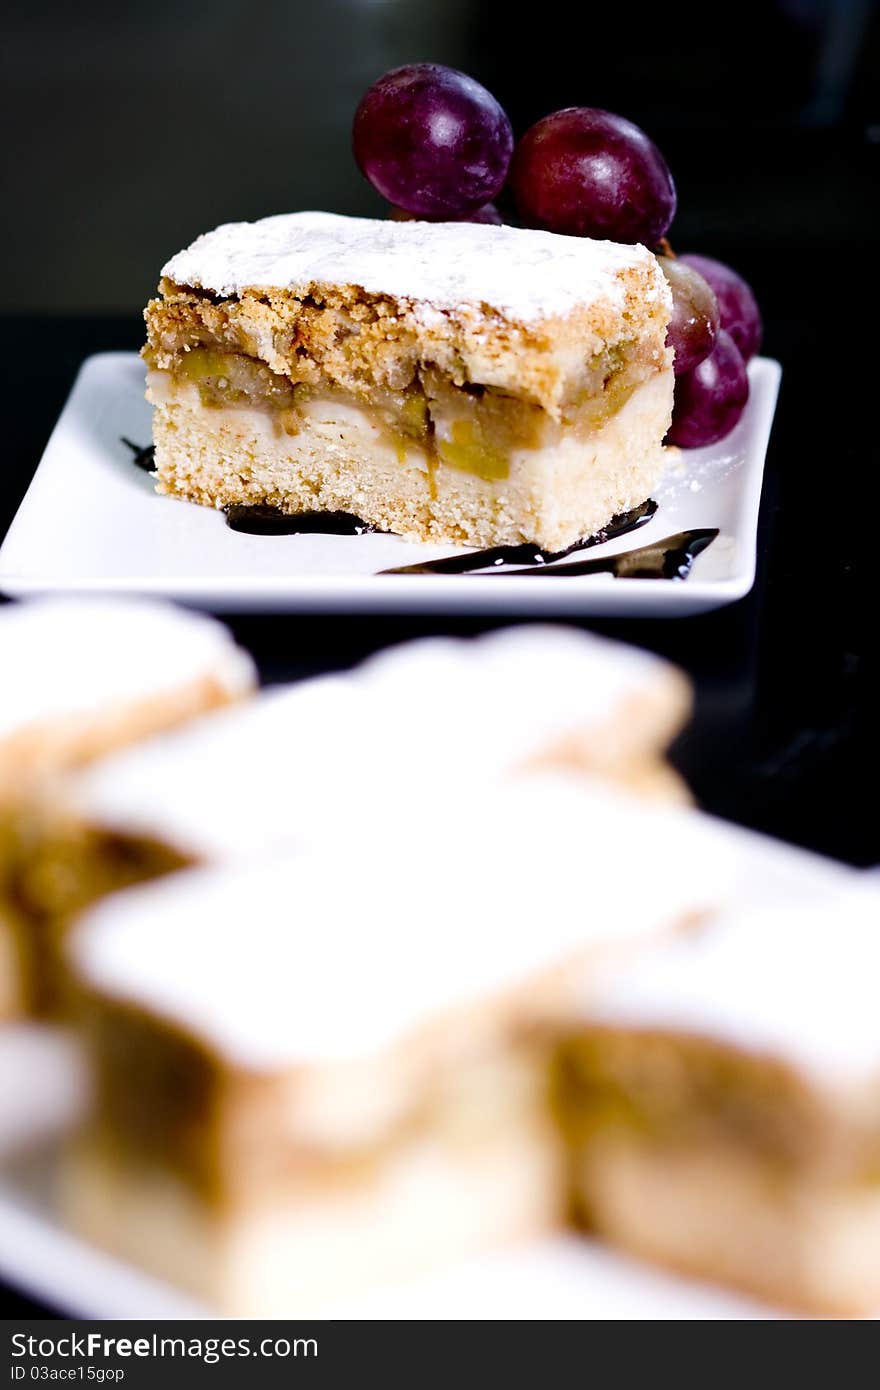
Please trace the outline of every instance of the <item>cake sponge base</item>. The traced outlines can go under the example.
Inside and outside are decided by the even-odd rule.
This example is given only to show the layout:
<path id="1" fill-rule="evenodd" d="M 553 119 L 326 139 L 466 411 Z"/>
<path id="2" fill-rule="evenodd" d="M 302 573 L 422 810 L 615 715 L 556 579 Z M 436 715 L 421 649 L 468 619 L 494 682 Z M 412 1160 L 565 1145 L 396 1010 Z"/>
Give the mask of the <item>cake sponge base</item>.
<path id="1" fill-rule="evenodd" d="M 516 450 L 510 457 L 508 477 L 488 479 L 431 458 L 419 444 L 396 447 L 363 409 L 337 402 L 315 401 L 296 434 L 285 434 L 269 411 L 245 407 L 204 406 L 192 384 L 175 382 L 165 372 L 152 373 L 149 395 L 154 404 L 154 439 L 159 491 L 220 509 L 232 505 L 271 505 L 290 515 L 308 511 L 342 511 L 355 514 L 374 527 L 417 541 L 482 546 L 526 542 L 557 552 L 601 530 L 615 516 L 643 503 L 665 473 L 668 456 L 661 443 L 670 419 L 673 379 L 668 367 L 638 385 L 623 406 L 591 434 L 565 434 L 553 446 Z"/>

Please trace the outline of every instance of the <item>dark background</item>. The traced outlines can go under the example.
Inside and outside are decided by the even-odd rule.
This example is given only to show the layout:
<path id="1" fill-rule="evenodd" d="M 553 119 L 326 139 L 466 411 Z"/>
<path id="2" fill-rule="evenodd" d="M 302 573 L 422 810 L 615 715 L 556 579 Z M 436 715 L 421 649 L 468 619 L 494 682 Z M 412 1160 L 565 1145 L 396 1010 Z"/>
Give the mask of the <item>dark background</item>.
<path id="1" fill-rule="evenodd" d="M 0 58 L 0 124 L 5 185 L 0 309 L 26 311 L 137 312 L 154 288 L 159 267 L 171 253 L 214 224 L 311 206 L 355 214 L 381 213 L 381 202 L 361 178 L 348 151 L 352 113 L 366 86 L 391 65 L 426 59 L 463 67 L 490 87 L 506 107 L 518 133 L 550 110 L 573 104 L 605 105 L 643 124 L 664 150 L 678 182 L 681 204 L 672 239 L 682 249 L 717 251 L 753 270 L 765 298 L 781 279 L 813 313 L 876 241 L 876 216 L 870 214 L 880 128 L 876 18 L 871 0 L 741 0 L 736 4 L 535 1 L 529 6 L 486 0 L 242 0 L 155 0 L 142 4 L 30 0 L 9 9 Z"/>
<path id="2" fill-rule="evenodd" d="M 381 213 L 349 154 L 350 117 L 364 88 L 387 67 L 425 58 L 462 67 L 486 83 L 506 106 L 519 134 L 538 116 L 571 103 L 607 106 L 643 124 L 664 151 L 679 184 L 680 210 L 670 236 L 677 250 L 700 250 L 729 260 L 751 279 L 765 312 L 767 353 L 780 358 L 785 372 L 765 484 L 758 585 L 748 600 L 713 615 L 678 621 L 593 623 L 595 627 L 666 653 L 689 669 L 698 689 L 696 718 L 674 755 L 707 808 L 861 865 L 880 859 L 873 786 L 876 694 L 866 675 L 877 628 L 873 521 L 877 483 L 878 312 L 877 182 L 880 129 L 877 11 L 871 0 L 777 0 L 773 3 L 643 5 L 542 0 L 530 7 L 473 0 L 317 0 L 313 3 L 167 0 L 140 5 L 34 2 L 8 9 L 0 59 L 0 124 L 4 214 L 0 223 L 0 370 L 6 385 L 0 535 L 9 523 L 82 357 L 96 350 L 140 345 L 140 311 L 167 256 L 215 223 L 311 206 L 358 214 Z M 272 680 L 350 663 L 378 645 L 429 630 L 473 631 L 484 623 L 339 617 L 238 618 L 233 624 Z"/>

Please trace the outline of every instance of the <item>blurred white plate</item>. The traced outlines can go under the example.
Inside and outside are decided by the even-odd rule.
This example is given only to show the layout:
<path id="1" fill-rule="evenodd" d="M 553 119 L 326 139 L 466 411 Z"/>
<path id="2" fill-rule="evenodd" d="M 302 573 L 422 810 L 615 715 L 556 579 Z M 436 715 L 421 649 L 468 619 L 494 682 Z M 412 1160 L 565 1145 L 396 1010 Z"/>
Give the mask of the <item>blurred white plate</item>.
<path id="1" fill-rule="evenodd" d="M 696 561 L 687 581 L 616 579 L 609 575 L 492 579 L 469 576 L 377 576 L 376 571 L 456 553 L 455 548 L 413 544 L 392 536 L 254 536 L 232 532 L 218 512 L 155 494 L 150 476 L 136 469 L 120 435 L 147 445 L 151 436 L 150 409 L 143 398 L 144 367 L 135 354 L 105 353 L 86 360 L 0 553 L 0 590 L 13 596 L 50 591 L 102 591 L 158 594 L 215 610 L 462 612 L 535 615 L 612 615 L 679 616 L 712 609 L 745 596 L 754 581 L 757 522 L 764 462 L 781 373 L 778 363 L 762 358 L 750 363 L 751 399 L 734 433 L 717 446 L 684 452 L 655 496 L 660 508 L 652 521 L 635 533 L 591 550 L 587 559 L 629 550 L 684 530 L 718 527 L 720 535 Z"/>
<path id="2" fill-rule="evenodd" d="M 64 1312 L 79 1317 L 160 1319 L 216 1316 L 215 1312 L 176 1289 L 108 1256 L 63 1229 L 52 1196 L 58 1132 L 71 1123 L 75 1099 L 84 1097 L 84 1079 L 77 1071 L 75 1056 L 64 1054 L 59 1036 L 44 1029 L 5 1027 L 0 1036 L 0 1277 Z M 568 1235 L 518 1247 L 453 1266 L 403 1285 L 387 1287 L 333 1308 L 333 1316 L 376 1319 L 738 1319 L 784 1317 L 784 1313 L 736 1295 L 643 1266 L 591 1241 Z M 730 832 L 741 847 L 739 905 L 837 902 L 842 886 L 851 886 L 860 876 L 838 864 L 735 828 Z M 40 1149 L 38 1158 L 27 1143 L 29 1129 Z"/>

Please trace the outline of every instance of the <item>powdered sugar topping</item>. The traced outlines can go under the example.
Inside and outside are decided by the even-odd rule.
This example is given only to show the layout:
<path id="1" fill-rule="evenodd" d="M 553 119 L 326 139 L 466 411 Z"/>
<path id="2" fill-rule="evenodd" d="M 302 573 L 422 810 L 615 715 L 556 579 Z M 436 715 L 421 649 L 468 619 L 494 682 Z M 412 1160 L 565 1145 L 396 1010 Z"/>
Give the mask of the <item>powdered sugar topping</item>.
<path id="1" fill-rule="evenodd" d="M 646 957 L 631 972 L 615 980 L 599 998 L 589 1000 L 588 1016 L 603 1023 L 709 1037 L 745 1051 L 776 1056 L 825 1084 L 857 1083 L 880 1074 L 880 1017 L 875 996 L 880 955 L 880 893 L 855 884 L 836 901 L 816 906 L 762 909 L 729 914 L 705 931 Z"/>
<path id="2" fill-rule="evenodd" d="M 431 638 L 384 650 L 347 675 L 325 677 L 266 692 L 254 700 L 107 760 L 80 776 L 71 789 L 78 814 L 118 831 L 156 835 L 199 857 L 224 860 L 322 838 L 328 828 L 374 815 L 381 796 L 406 819 L 410 807 L 446 786 L 487 785 L 540 758 L 562 742 L 629 736 L 623 725 L 631 704 L 660 708 L 677 703 L 672 670 L 651 654 L 568 629 L 529 625 L 472 639 Z"/>
<path id="3" fill-rule="evenodd" d="M 473 805 L 447 790 L 414 803 L 408 822 L 389 831 L 381 815 L 363 818 L 359 836 L 274 861 L 233 868 L 192 870 L 106 899 L 82 920 L 73 948 L 81 973 L 98 989 L 180 1022 L 236 1064 L 267 1069 L 306 1060 L 351 1059 L 372 1056 L 455 1010 L 516 990 L 530 996 L 530 979 L 578 959 L 629 950 L 724 896 L 732 867 L 723 832 L 693 812 L 657 807 L 566 776 L 535 777 L 505 789 L 485 789 Z"/>
<path id="4" fill-rule="evenodd" d="M 353 285 L 365 291 L 419 302 L 421 313 L 483 305 L 503 315 L 528 320 L 569 313 L 578 306 L 604 299 L 621 309 L 626 295 L 620 272 L 640 268 L 650 276 L 648 298 L 668 293 L 654 257 L 647 248 L 509 227 L 477 224 L 380 221 L 318 212 L 303 212 L 223 225 L 201 237 L 166 263 L 161 274 L 177 283 L 231 297 L 250 287 L 285 289 L 305 293 L 318 284 Z"/>
<path id="5" fill-rule="evenodd" d="M 120 703 L 146 701 L 178 690 L 194 682 L 210 680 L 234 694 L 246 692 L 255 681 L 252 660 L 235 645 L 225 627 L 211 619 L 165 604 L 144 600 L 121 600 L 109 598 L 48 598 L 10 606 L 0 612 L 0 642 L 3 652 L 3 678 L 0 682 L 0 740 L 20 734 L 27 727 L 112 711 Z"/>

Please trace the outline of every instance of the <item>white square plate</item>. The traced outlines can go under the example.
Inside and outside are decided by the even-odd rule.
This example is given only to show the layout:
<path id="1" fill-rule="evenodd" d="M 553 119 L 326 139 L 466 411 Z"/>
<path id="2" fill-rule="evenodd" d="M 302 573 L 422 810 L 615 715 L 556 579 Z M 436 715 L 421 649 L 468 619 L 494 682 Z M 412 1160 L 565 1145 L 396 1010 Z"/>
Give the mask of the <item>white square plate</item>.
<path id="1" fill-rule="evenodd" d="M 79 1317 L 155 1319 L 213 1317 L 217 1313 L 181 1291 L 109 1256 L 64 1229 L 53 1197 L 58 1149 L 48 1135 L 71 1123 L 81 1102 L 76 1060 L 68 1041 L 54 1029 L 6 1026 L 0 1035 L 0 1276 L 48 1303 Z M 387 1286 L 332 1308 L 332 1316 L 375 1319 L 728 1319 L 779 1318 L 784 1312 L 727 1291 L 650 1268 L 585 1239 L 570 1236 L 544 1240 L 456 1264 L 401 1285 Z M 861 879 L 856 871 L 748 831 L 729 828 L 738 861 L 734 907 L 838 903 L 840 893 Z M 33 1161 L 33 1144 L 41 1144 L 41 1161 Z"/>
<path id="2" fill-rule="evenodd" d="M 377 571 L 457 553 L 455 548 L 409 543 L 393 536 L 254 536 L 230 531 L 219 512 L 155 494 L 151 478 L 135 466 L 121 436 L 146 445 L 151 438 L 150 409 L 143 398 L 144 368 L 136 354 L 106 352 L 86 360 L 0 553 L 0 589 L 11 597 L 50 591 L 158 594 L 215 610 L 457 612 L 537 616 L 572 615 L 680 616 L 707 610 L 744 597 L 754 581 L 757 522 L 765 455 L 782 370 L 769 358 L 750 363 L 751 398 L 744 416 L 730 436 L 717 446 L 684 452 L 656 494 L 658 513 L 634 535 L 622 536 L 590 551 L 589 559 L 630 550 L 685 530 L 717 527 L 720 535 L 696 560 L 688 580 L 616 579 L 607 573 L 577 577 L 528 576 L 378 576 Z"/>

